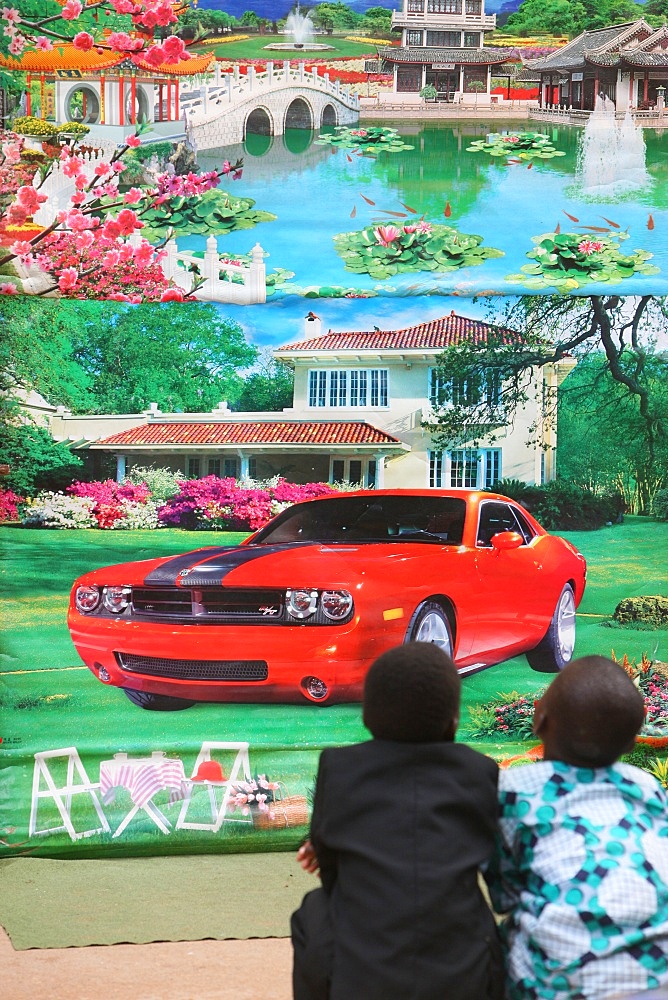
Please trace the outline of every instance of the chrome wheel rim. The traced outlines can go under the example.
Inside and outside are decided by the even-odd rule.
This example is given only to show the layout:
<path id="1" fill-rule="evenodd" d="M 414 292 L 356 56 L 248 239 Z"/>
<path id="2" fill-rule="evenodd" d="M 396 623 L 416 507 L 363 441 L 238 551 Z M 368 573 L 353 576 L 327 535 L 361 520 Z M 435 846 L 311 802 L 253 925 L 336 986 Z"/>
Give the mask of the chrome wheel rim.
<path id="1" fill-rule="evenodd" d="M 557 610 L 557 639 L 559 652 L 563 661 L 569 663 L 574 650 L 576 630 L 576 624 L 575 605 L 573 593 L 569 587 L 562 593 Z"/>
<path id="2" fill-rule="evenodd" d="M 445 621 L 442 616 L 434 612 L 429 612 L 421 621 L 415 636 L 415 641 L 434 643 L 447 653 L 451 655 L 451 649 L 449 632 Z"/>

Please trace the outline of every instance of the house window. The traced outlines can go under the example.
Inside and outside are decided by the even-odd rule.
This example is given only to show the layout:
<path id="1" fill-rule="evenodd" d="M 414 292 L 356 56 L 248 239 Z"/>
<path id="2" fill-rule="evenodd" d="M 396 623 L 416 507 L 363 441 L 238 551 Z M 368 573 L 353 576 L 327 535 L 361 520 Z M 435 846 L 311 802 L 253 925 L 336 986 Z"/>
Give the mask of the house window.
<path id="1" fill-rule="evenodd" d="M 195 479 L 200 477 L 201 462 L 200 458 L 189 458 L 187 464 L 187 479 Z"/>
<path id="2" fill-rule="evenodd" d="M 309 407 L 368 407 L 380 408 L 388 406 L 388 371 L 384 369 L 358 369 L 346 370 L 337 369 L 309 372 Z"/>
<path id="3" fill-rule="evenodd" d="M 407 7 L 407 13 L 424 13 L 424 0 L 408 0 Z"/>
<path id="4" fill-rule="evenodd" d="M 501 478 L 501 449 L 491 448 L 489 449 L 456 449 L 449 452 L 439 452 L 433 451 L 429 453 L 429 488 L 459 488 L 488 489 Z"/>
<path id="5" fill-rule="evenodd" d="M 437 47 L 459 47 L 461 43 L 461 32 L 455 31 L 427 31 L 427 45 Z"/>
<path id="6" fill-rule="evenodd" d="M 257 479 L 257 457 L 249 457 L 248 462 L 248 474 L 249 478 L 254 480 Z"/>
<path id="7" fill-rule="evenodd" d="M 500 407 L 502 398 L 502 381 L 499 371 L 487 371 L 482 382 L 477 375 L 467 379 L 460 379 L 449 382 L 442 377 L 437 368 L 431 368 L 429 372 L 429 382 L 428 395 L 430 404 L 434 407 L 442 406 L 450 401 L 454 406 L 469 407 L 484 403 L 491 407 Z"/>
<path id="8" fill-rule="evenodd" d="M 365 488 L 374 488 L 376 481 L 376 459 L 341 458 L 343 459 L 331 459 L 330 483 L 343 483 L 358 484 Z"/>
<path id="9" fill-rule="evenodd" d="M 480 32 L 464 32 L 464 47 L 471 47 L 480 48 Z"/>
<path id="10" fill-rule="evenodd" d="M 462 14 L 462 0 L 427 0 L 427 12 L 435 14 Z"/>
<path id="11" fill-rule="evenodd" d="M 482 5 L 481 0 L 465 0 L 465 13 L 468 15 L 481 16 L 482 12 Z"/>
<path id="12" fill-rule="evenodd" d="M 397 68 L 397 92 L 406 93 L 418 93 L 421 88 L 422 82 L 422 70 L 421 66 L 402 66 Z"/>
<path id="13" fill-rule="evenodd" d="M 226 458 L 224 461 L 224 478 L 237 478 L 237 458 Z"/>
<path id="14" fill-rule="evenodd" d="M 418 31 L 412 30 L 407 32 L 407 45 L 410 47 L 421 47 L 423 43 L 423 31 Z"/>
<path id="15" fill-rule="evenodd" d="M 486 68 L 480 68 L 472 66 L 467 66 L 464 71 L 464 92 L 469 93 L 478 93 L 487 91 L 487 81 L 488 77 Z"/>
<path id="16" fill-rule="evenodd" d="M 221 469 L 221 460 L 209 458 L 207 465 L 207 475 L 212 476 L 220 477 Z"/>

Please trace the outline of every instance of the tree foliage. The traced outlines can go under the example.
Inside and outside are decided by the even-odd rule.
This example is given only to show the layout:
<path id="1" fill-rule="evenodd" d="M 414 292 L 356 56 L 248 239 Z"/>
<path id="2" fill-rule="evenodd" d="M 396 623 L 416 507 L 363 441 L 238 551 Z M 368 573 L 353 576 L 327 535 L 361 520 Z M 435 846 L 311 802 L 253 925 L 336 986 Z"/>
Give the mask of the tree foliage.
<path id="1" fill-rule="evenodd" d="M 644 16 L 645 10 L 644 6 L 629 0 L 524 0 L 516 12 L 509 17 L 505 26 L 506 31 L 520 35 L 528 35 L 538 32 L 557 34 L 567 33 L 573 37 L 584 31 L 624 22 L 636 20 Z"/>
<path id="2" fill-rule="evenodd" d="M 582 367 L 583 378 L 592 371 L 597 388 L 599 413 L 610 413 L 609 428 L 615 427 L 613 438 L 625 446 L 626 437 L 635 442 L 628 453 L 625 467 L 635 484 L 637 510 L 648 512 L 652 494 L 663 482 L 668 435 L 668 355 L 656 350 L 655 335 L 666 327 L 668 300 L 656 297 L 612 297 L 526 296 L 511 301 L 501 309 L 490 299 L 489 308 L 493 322 L 486 342 L 463 341 L 439 356 L 437 370 L 439 395 L 432 419 L 426 424 L 437 446 L 443 447 L 492 439 L 499 430 L 512 424 L 517 413 L 536 396 L 535 372 L 572 355 L 581 361 L 593 354 L 597 360 Z M 568 378 L 559 394 L 544 392 L 533 439 L 540 441 L 541 427 L 556 418 L 557 399 L 567 400 Z M 571 384 L 580 385 L 580 375 Z"/>
<path id="3" fill-rule="evenodd" d="M 294 381 L 293 371 L 284 364 L 274 360 L 269 350 L 265 348 L 260 354 L 255 366 L 246 377 L 243 391 L 235 407 L 240 411 L 279 411 L 292 405 Z"/>

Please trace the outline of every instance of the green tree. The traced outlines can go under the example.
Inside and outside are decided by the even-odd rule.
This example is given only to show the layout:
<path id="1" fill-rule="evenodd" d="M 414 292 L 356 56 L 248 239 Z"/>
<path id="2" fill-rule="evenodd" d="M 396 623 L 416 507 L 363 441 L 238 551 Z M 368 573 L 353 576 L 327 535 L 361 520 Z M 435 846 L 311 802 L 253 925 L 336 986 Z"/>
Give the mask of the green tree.
<path id="1" fill-rule="evenodd" d="M 380 35 L 389 35 L 391 31 L 392 10 L 382 7 L 371 7 L 365 12 L 359 25 L 360 29 L 369 32 Z"/>
<path id="2" fill-rule="evenodd" d="M 645 7 L 630 0 L 524 0 L 516 12 L 509 16 L 504 30 L 520 35 L 529 35 L 534 33 L 567 34 L 573 37 L 585 30 L 598 28 L 642 18 Z"/>
<path id="3" fill-rule="evenodd" d="M 632 424 L 638 458 L 633 476 L 637 484 L 637 509 L 643 514 L 649 510 L 652 493 L 665 475 L 665 459 L 668 436 L 668 409 L 665 385 L 668 378 L 668 354 L 656 350 L 656 334 L 665 328 L 668 315 L 668 299 L 650 296 L 622 298 L 618 296 L 564 297 L 523 296 L 500 307 L 491 299 L 489 305 L 492 324 L 488 338 L 482 342 L 464 341 L 445 352 L 438 359 L 437 373 L 444 392 L 427 424 L 437 446 L 445 447 L 491 437 L 500 428 L 510 426 L 519 410 L 534 398 L 536 370 L 570 356 L 585 357 L 593 351 L 600 352 L 608 387 L 607 398 L 610 407 L 626 415 L 617 435 L 621 439 Z M 542 399 L 542 422 L 553 420 L 558 398 L 547 392 Z"/>
<path id="4" fill-rule="evenodd" d="M 274 359 L 268 349 L 263 349 L 254 367 L 246 377 L 243 391 L 236 405 L 238 411 L 279 411 L 291 406 L 293 401 L 294 376 L 290 368 Z"/>
<path id="5" fill-rule="evenodd" d="M 353 11 L 347 4 L 339 2 L 325 2 L 317 5 L 309 12 L 311 19 L 316 26 L 326 28 L 332 27 L 336 30 L 344 30 L 355 28 L 362 21 L 362 16 Z"/>
<path id="6" fill-rule="evenodd" d="M 201 303 L 177 303 L 124 306 L 98 302 L 99 314 L 97 323 L 91 325 L 75 343 L 75 356 L 90 379 L 95 401 L 92 412 L 140 412 L 154 402 L 164 411 L 207 411 L 225 399 L 233 405 L 243 392 L 244 383 L 239 371 L 253 365 L 257 351 L 247 343 L 239 325 L 224 318 L 214 305 Z"/>
<path id="7" fill-rule="evenodd" d="M 44 489 L 59 490 L 70 484 L 82 467 L 82 461 L 72 453 L 66 444 L 54 442 L 48 430 L 24 419 L 15 405 L 11 412 L 5 408 L 0 426 L 0 462 L 9 466 L 9 474 L 2 477 L 0 487 L 12 490 L 22 496 L 32 496 Z"/>

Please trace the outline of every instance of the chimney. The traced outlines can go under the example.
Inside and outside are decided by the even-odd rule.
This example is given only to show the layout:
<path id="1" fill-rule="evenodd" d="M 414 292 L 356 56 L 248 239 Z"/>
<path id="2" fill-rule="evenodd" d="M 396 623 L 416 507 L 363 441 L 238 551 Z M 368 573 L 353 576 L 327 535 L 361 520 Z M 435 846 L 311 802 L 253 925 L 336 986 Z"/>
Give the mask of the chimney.
<path id="1" fill-rule="evenodd" d="M 322 334 L 322 329 L 321 318 L 311 311 L 306 316 L 304 322 L 305 339 L 311 339 L 320 337 Z"/>

